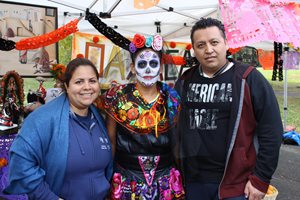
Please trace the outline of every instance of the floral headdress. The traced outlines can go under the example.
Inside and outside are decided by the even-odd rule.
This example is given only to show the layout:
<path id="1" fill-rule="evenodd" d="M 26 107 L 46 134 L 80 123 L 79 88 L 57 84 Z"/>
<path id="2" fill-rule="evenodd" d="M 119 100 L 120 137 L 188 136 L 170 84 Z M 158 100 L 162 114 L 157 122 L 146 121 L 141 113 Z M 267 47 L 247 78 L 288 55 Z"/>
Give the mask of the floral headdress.
<path id="1" fill-rule="evenodd" d="M 135 34 L 133 40 L 129 45 L 129 51 L 132 53 L 134 53 L 138 50 L 136 49 L 147 47 L 147 48 L 151 48 L 155 51 L 160 51 L 162 50 L 163 42 L 161 35 L 149 36 L 146 38 L 143 36 L 139 34 Z"/>
<path id="2" fill-rule="evenodd" d="M 65 65 L 61 64 L 53 64 L 51 69 L 50 67 L 50 72 L 57 81 L 57 79 L 61 80 L 62 76 L 65 72 L 66 68 Z"/>

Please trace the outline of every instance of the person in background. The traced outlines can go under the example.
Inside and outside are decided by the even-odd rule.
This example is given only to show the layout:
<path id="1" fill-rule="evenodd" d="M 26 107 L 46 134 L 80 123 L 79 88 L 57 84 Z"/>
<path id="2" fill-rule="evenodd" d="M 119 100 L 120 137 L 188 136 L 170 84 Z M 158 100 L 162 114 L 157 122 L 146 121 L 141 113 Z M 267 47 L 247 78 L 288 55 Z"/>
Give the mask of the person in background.
<path id="1" fill-rule="evenodd" d="M 195 56 L 199 63 L 185 72 L 176 82 L 175 87 L 182 99 L 182 109 L 180 113 L 178 126 L 180 142 L 180 155 L 185 183 L 186 195 L 186 200 L 216 200 L 220 199 L 233 200 L 261 200 L 265 196 L 273 174 L 277 166 L 283 130 L 278 104 L 272 88 L 266 79 L 254 68 L 241 63 L 231 62 L 226 59 L 226 53 L 229 48 L 226 38 L 223 24 L 218 20 L 210 18 L 202 18 L 191 28 L 191 40 Z"/>
<path id="2" fill-rule="evenodd" d="M 146 37 L 136 34 L 133 39 L 131 51 L 133 62 L 131 67 L 132 73 L 136 75 L 137 82 L 111 88 L 102 96 L 104 105 L 103 106 L 107 114 L 107 127 L 115 155 L 114 175 L 112 180 L 111 197 L 113 199 L 184 199 L 184 192 L 179 171 L 175 169 L 175 163 L 173 152 L 175 145 L 175 137 L 173 128 L 176 123 L 178 114 L 180 107 L 180 99 L 175 90 L 171 88 L 166 84 L 159 81 L 161 69 L 162 47 L 162 37 L 158 35 Z"/>
<path id="3" fill-rule="evenodd" d="M 109 183 L 112 173 L 112 155 L 111 146 L 104 122 L 93 103 L 99 94 L 100 88 L 98 80 L 98 73 L 96 68 L 89 60 L 82 58 L 76 58 L 69 63 L 65 72 L 63 84 L 65 93 L 39 108 L 30 114 L 25 120 L 23 125 L 13 143 L 10 150 L 9 171 L 9 183 L 4 192 L 11 194 L 27 194 L 29 199 L 44 200 L 55 200 L 59 199 L 72 200 L 78 199 L 101 200 L 105 199 L 108 193 L 110 185 Z"/>

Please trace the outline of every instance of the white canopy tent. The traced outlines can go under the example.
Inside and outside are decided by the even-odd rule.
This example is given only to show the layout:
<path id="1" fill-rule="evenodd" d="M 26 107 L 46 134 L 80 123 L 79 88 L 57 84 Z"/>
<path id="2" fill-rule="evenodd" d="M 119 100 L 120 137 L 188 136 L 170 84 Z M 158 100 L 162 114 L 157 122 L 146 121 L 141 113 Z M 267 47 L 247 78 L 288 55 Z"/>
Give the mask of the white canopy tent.
<path id="1" fill-rule="evenodd" d="M 222 19 L 219 10 L 219 0 L 213 0 L 202 1 L 196 0 L 160 0 L 156 6 L 145 10 L 139 10 L 134 8 L 134 0 L 60 0 L 9 0 L 12 2 L 16 2 L 40 5 L 58 7 L 58 28 L 71 20 L 85 15 L 86 8 L 91 8 L 90 11 L 102 15 L 101 19 L 109 26 L 114 27 L 116 31 L 127 37 L 132 37 L 136 32 L 144 35 L 154 35 L 159 30 L 165 41 L 190 42 L 190 30 L 195 21 L 203 17 L 209 16 L 215 18 Z M 95 34 L 100 34 L 90 23 L 82 18 L 78 25 L 79 31 Z M 251 46 L 268 50 L 273 50 L 273 42 L 261 42 L 256 44 L 251 44 Z M 300 0 L 294 0 L 292 1 L 300 3 Z"/>
<path id="2" fill-rule="evenodd" d="M 202 17 L 209 16 L 216 18 L 220 18 L 218 13 L 218 0 L 201 1 L 197 0 L 162 0 L 154 7 L 144 10 L 139 10 L 134 8 L 134 0 L 87 0 L 83 1 L 79 0 L 12 0 L 12 2 L 16 2 L 57 7 L 58 9 L 58 27 L 59 27 L 75 18 L 77 18 L 84 15 L 87 8 L 91 8 L 90 11 L 99 14 L 109 16 L 109 18 L 101 18 L 107 25 L 116 28 L 116 31 L 127 37 L 132 37 L 136 32 L 145 35 L 154 35 L 157 31 L 161 31 L 161 34 L 166 41 L 176 41 L 189 42 L 190 29 L 194 22 Z M 79 31 L 82 32 L 100 34 L 90 23 L 83 18 L 78 25 Z"/>

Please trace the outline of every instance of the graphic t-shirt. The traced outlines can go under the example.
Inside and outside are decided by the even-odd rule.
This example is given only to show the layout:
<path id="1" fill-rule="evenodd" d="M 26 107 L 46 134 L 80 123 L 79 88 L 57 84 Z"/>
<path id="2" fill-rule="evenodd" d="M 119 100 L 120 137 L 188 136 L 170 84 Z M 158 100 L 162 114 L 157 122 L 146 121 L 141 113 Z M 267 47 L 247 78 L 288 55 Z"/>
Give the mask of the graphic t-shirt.
<path id="1" fill-rule="evenodd" d="M 212 78 L 207 78 L 200 75 L 200 73 L 194 73 L 191 79 L 185 81 L 184 87 L 185 95 L 183 99 L 188 111 L 185 116 L 187 120 L 186 127 L 188 129 L 187 134 L 195 134 L 195 139 L 199 140 L 199 146 L 195 147 L 198 151 L 194 157 L 189 158 L 185 161 L 187 169 L 190 173 L 190 177 L 187 177 L 187 180 L 205 182 L 217 183 L 221 180 L 224 170 L 227 150 L 226 149 L 228 132 L 228 128 L 232 99 L 232 82 L 233 68 L 231 68 L 222 74 Z"/>

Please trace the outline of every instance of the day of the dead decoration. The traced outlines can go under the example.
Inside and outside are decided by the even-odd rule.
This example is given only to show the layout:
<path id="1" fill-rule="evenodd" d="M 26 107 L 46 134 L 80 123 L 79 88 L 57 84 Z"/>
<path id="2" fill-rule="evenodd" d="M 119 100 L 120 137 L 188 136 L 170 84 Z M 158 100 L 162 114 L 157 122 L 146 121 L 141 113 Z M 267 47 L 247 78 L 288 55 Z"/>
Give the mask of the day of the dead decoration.
<path id="1" fill-rule="evenodd" d="M 1 81 L 1 97 L 2 109 L 0 114 L 0 118 L 3 120 L 4 124 L 1 125 L 11 126 L 13 124 L 10 122 L 17 123 L 18 123 L 20 117 L 23 111 L 24 94 L 23 87 L 23 80 L 17 72 L 13 71 L 8 71 L 3 77 Z"/>
<path id="2" fill-rule="evenodd" d="M 282 57 L 282 43 L 280 43 L 274 42 L 274 62 L 272 78 L 271 80 L 274 81 L 278 78 L 279 81 L 282 81 L 283 79 L 283 61 L 281 55 Z"/>
<path id="3" fill-rule="evenodd" d="M 87 20 L 102 34 L 106 37 L 110 39 L 113 43 L 122 48 L 129 51 L 129 48 L 131 41 L 120 34 L 112 29 L 112 28 L 107 26 L 107 24 L 106 24 L 100 20 L 98 16 L 94 13 L 90 13 L 87 9 L 86 14 L 86 20 Z"/>
<path id="4" fill-rule="evenodd" d="M 282 55 L 283 63 L 283 68 L 289 70 L 298 70 L 299 68 L 299 63 L 300 53 L 296 51 L 285 51 L 283 57 Z"/>
<path id="5" fill-rule="evenodd" d="M 54 79 L 58 80 L 56 79 L 60 80 L 62 79 L 62 75 L 63 75 L 66 69 L 66 66 L 62 64 L 52 64 L 52 67 L 50 68 L 50 72 L 54 78 Z"/>
<path id="6" fill-rule="evenodd" d="M 6 40 L 2 38 L 0 38 L 0 50 L 5 51 L 9 51 L 15 49 L 15 42 L 11 40 Z"/>
<path id="7" fill-rule="evenodd" d="M 261 41 L 268 40 L 282 42 L 292 42 L 294 46 L 299 47 L 300 45 L 300 28 L 295 11 L 295 3 L 291 3 L 286 0 L 238 0 L 240 1 L 232 0 L 219 0 L 219 4 L 221 9 L 222 19 L 224 23 L 227 38 L 230 47 L 234 48 Z"/>
<path id="8" fill-rule="evenodd" d="M 57 42 L 63 39 L 69 35 L 77 31 L 78 31 L 77 25 L 78 23 L 78 19 L 74 19 L 76 20 L 73 20 L 67 24 L 49 33 L 42 35 L 21 40 L 20 41 L 16 43 L 16 49 L 19 50 L 23 50 L 36 49 L 42 47 L 44 47 Z"/>
<path id="9" fill-rule="evenodd" d="M 158 4 L 160 0 L 134 0 L 134 8 L 139 9 L 147 9 L 152 7 Z"/>
<path id="10" fill-rule="evenodd" d="M 258 56 L 259 62 L 264 70 L 271 70 L 273 69 L 274 61 L 274 51 L 268 51 L 260 49 L 258 49 Z"/>

